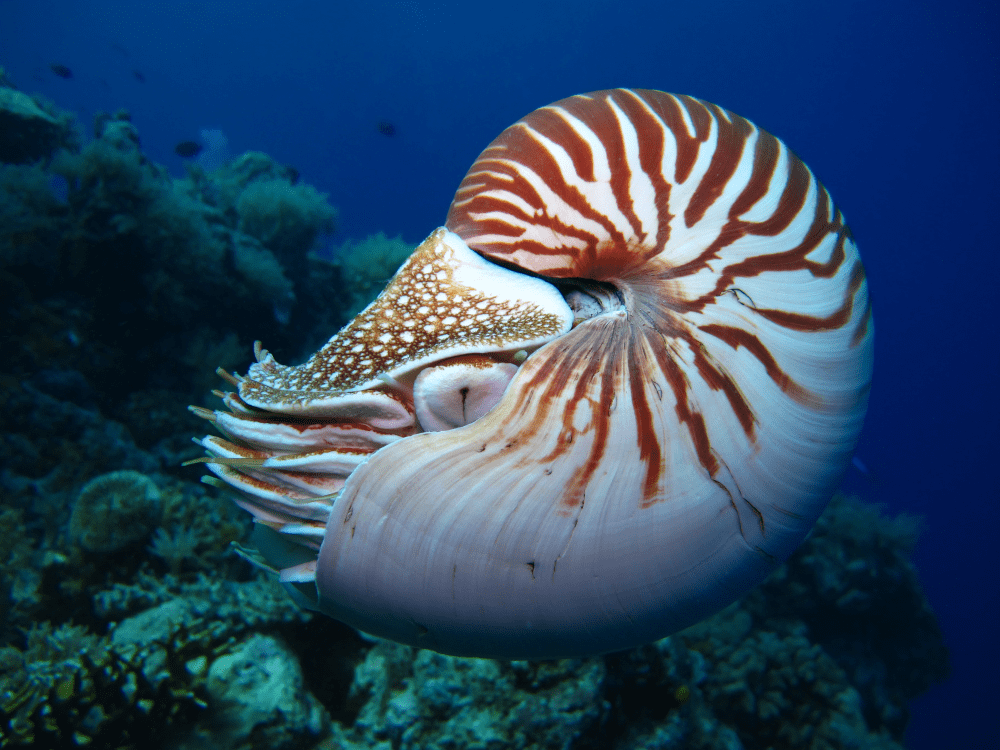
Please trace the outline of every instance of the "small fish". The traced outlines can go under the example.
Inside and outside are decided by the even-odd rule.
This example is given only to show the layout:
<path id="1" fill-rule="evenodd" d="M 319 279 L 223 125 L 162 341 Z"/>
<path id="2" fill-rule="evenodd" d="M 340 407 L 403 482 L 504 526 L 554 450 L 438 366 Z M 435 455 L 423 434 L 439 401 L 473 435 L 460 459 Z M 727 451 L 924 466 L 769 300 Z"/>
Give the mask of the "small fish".
<path id="1" fill-rule="evenodd" d="M 132 70 L 132 74 L 137 81 L 141 83 L 145 83 L 146 79 L 144 75 L 138 70 Z"/>
<path id="2" fill-rule="evenodd" d="M 70 68 L 64 65 L 56 63 L 53 63 L 49 66 L 54 74 L 64 79 L 69 79 L 73 77 L 73 74 Z"/>
<path id="3" fill-rule="evenodd" d="M 393 123 L 383 120 L 378 123 L 377 128 L 378 132 L 385 136 L 390 137 L 394 136 L 396 133 L 396 128 Z"/>
<path id="4" fill-rule="evenodd" d="M 204 149 L 199 143 L 192 141 L 184 141 L 179 143 L 175 147 L 175 153 L 183 158 L 190 158 L 198 155 Z"/>

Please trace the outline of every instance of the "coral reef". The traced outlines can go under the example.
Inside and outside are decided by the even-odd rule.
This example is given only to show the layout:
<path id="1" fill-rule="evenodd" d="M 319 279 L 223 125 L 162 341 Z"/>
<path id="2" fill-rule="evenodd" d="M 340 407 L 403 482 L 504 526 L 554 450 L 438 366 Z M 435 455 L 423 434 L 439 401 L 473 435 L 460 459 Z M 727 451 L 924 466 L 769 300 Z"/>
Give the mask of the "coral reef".
<path id="1" fill-rule="evenodd" d="M 0 120 L 0 131 L 22 133 L 0 149 L 0 279 L 4 358 L 0 371 L 0 700 L 0 748 L 389 748 L 755 749 L 899 748 L 911 700 L 947 674 L 947 654 L 909 558 L 918 530 L 913 518 L 891 518 L 856 500 L 837 497 L 801 549 L 760 587 L 721 614 L 671 637 L 629 652 L 577 660 L 530 663 L 455 658 L 363 637 L 340 623 L 302 611 L 281 586 L 235 553 L 251 529 L 246 517 L 180 462 L 201 452 L 188 439 L 200 427 L 184 408 L 207 397 L 215 367 L 243 369 L 257 335 L 286 362 L 311 351 L 376 293 L 413 248 L 381 234 L 342 245 L 330 260 L 312 252 L 316 239 L 332 230 L 336 212 L 291 169 L 260 153 L 244 154 L 209 172 L 195 163 L 178 179 L 144 157 L 139 133 L 125 112 L 98 117 L 91 141 L 81 146 L 72 117 L 8 87 L 0 77 L 0 92 L 20 121 Z"/>
<path id="2" fill-rule="evenodd" d="M 0 133 L 4 134 L 0 142 L 0 162 L 11 164 L 27 164 L 50 156 L 56 149 L 73 145 L 77 141 L 71 118 L 63 116 L 50 105 L 38 98 L 30 96 L 13 88 L 0 71 Z"/>
<path id="3" fill-rule="evenodd" d="M 356 668 L 347 703 L 356 713 L 350 726 L 335 724 L 332 747 L 358 748 L 383 746 L 402 749 L 471 747 L 498 748 L 564 748 L 575 738 L 580 738 L 598 725 L 605 708 L 602 686 L 607 672 L 601 659 L 530 663 L 452 657 L 380 640 Z"/>
<path id="4" fill-rule="evenodd" d="M 210 741 L 211 747 L 223 750 L 245 746 L 248 740 L 259 747 L 279 747 L 288 745 L 291 738 L 315 739 L 328 729 L 330 721 L 327 712 L 313 695 L 304 688 L 304 679 L 296 655 L 277 638 L 255 634 L 234 645 L 230 652 L 216 659 L 209 668 L 206 689 L 209 700 L 214 709 L 211 725 L 225 729 L 196 729 L 194 733 Z"/>
<path id="5" fill-rule="evenodd" d="M 347 313 L 352 317 L 369 303 L 385 286 L 401 265 L 412 253 L 416 247 L 403 241 L 400 237 L 388 238 L 380 232 L 359 241 L 347 241 L 334 251 L 334 256 L 341 266 L 344 284 L 349 294 L 346 304 Z"/>
<path id="6" fill-rule="evenodd" d="M 286 177 L 265 179 L 259 178 L 247 185 L 240 194 L 236 202 L 240 231 L 256 239 L 285 263 L 294 263 L 302 258 L 301 248 L 311 248 L 319 234 L 332 232 L 336 214 L 322 195 L 309 185 L 295 184 Z"/>
<path id="7" fill-rule="evenodd" d="M 242 661 L 244 673 L 251 670 L 247 662 L 262 653 L 236 637 L 250 627 L 301 620 L 302 615 L 279 587 L 267 580 L 239 584 L 202 581 L 181 588 L 164 602 L 112 626 L 110 635 L 98 636 L 82 626 L 44 624 L 27 630 L 25 647 L 0 647 L 0 720 L 4 729 L 0 747 L 73 747 L 89 743 L 96 747 L 186 747 L 193 735 L 215 747 L 230 747 L 223 742 L 262 723 L 270 743 L 260 747 L 288 747 L 291 738 L 308 730 L 318 737 L 327 717 L 313 696 L 296 694 L 274 704 L 270 712 L 261 713 L 259 706 L 275 696 L 244 697 L 242 703 L 257 710 L 234 725 L 221 720 L 231 712 L 234 692 L 254 682 L 245 678 L 227 691 L 219 683 L 227 677 L 233 682 Z M 282 680 L 299 673 L 297 662 L 275 642 L 264 665 L 274 671 L 277 664 L 283 664 Z M 293 706 L 307 706 L 308 722 L 290 726 Z M 204 728 L 197 723 L 216 702 L 219 708 Z M 121 611 L 113 605 L 102 607 L 105 614 Z M 275 723 L 274 711 L 287 711 Z"/>
<path id="8" fill-rule="evenodd" d="M 71 396 L 74 403 L 97 408 L 126 426 L 141 446 L 168 461 L 193 456 L 198 449 L 175 436 L 194 430 L 195 418 L 171 408 L 168 416 L 160 405 L 203 401 L 214 384 L 207 379 L 217 367 L 241 369 L 252 356 L 252 340 L 261 336 L 286 361 L 301 357 L 346 320 L 347 301 L 340 298 L 340 267 L 310 253 L 319 236 L 333 232 L 336 212 L 316 189 L 300 182 L 296 171 L 258 152 L 240 156 L 210 174 L 193 164 L 184 178 L 174 178 L 144 156 L 140 136 L 126 111 L 96 117 L 92 140 L 81 146 L 70 137 L 69 114 L 49 113 L 31 97 L 35 107 L 59 124 L 61 135 L 32 163 L 0 164 L 0 309 L 11 324 L 4 334 L 12 356 L 3 370 L 48 392 L 48 384 L 38 383 L 43 372 L 59 374 L 64 386 L 87 390 L 86 399 Z"/>
<path id="9" fill-rule="evenodd" d="M 878 507 L 839 497 L 819 520 L 808 543 L 747 600 L 747 606 L 756 614 L 766 614 L 775 629 L 785 621 L 804 623 L 811 641 L 821 646 L 836 661 L 862 696 L 865 717 L 869 725 L 883 727 L 900 737 L 909 719 L 908 703 L 947 675 L 947 655 L 936 619 L 922 593 L 915 568 L 908 562 L 918 537 L 920 519 L 904 514 L 890 520 L 881 515 Z M 913 668 L 916 659 L 921 668 Z"/>
<path id="10" fill-rule="evenodd" d="M 115 552 L 146 538 L 159 523 L 162 510 L 159 491 L 153 481 L 141 473 L 130 470 L 122 470 L 101 475 L 90 480 L 82 489 L 74 505 L 69 524 L 69 538 L 90 552 Z"/>

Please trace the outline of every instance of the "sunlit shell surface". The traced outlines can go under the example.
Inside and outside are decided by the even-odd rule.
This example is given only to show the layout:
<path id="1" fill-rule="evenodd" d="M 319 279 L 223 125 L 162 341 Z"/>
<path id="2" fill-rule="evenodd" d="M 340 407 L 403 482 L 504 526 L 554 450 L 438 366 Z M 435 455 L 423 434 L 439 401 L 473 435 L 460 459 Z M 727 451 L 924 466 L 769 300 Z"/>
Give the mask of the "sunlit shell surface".
<path id="1" fill-rule="evenodd" d="M 506 130 L 479 157 L 457 191 L 446 222 L 414 252 L 380 297 L 302 366 L 281 366 L 263 349 L 245 377 L 228 376 L 238 392 L 223 395 L 226 411 L 197 410 L 226 436 L 203 438 L 210 470 L 239 493 L 238 503 L 256 516 L 260 549 L 313 606 L 366 632 L 451 654 L 545 659 L 623 649 L 667 635 L 716 611 L 760 581 L 799 544 L 835 489 L 861 429 L 872 372 L 872 321 L 863 266 L 842 215 L 805 165 L 776 138 L 721 108 L 692 98 L 653 91 L 611 90 L 573 97 L 536 111 Z"/>

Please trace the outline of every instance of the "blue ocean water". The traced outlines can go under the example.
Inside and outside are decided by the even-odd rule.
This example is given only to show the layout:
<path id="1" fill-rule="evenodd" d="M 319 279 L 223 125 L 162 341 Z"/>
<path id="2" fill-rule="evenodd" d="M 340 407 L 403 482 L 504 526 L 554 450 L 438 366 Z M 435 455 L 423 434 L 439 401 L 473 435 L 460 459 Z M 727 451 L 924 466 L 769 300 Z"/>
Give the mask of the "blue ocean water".
<path id="1" fill-rule="evenodd" d="M 927 519 L 915 562 L 952 654 L 952 676 L 916 702 L 907 739 L 912 748 L 982 748 L 1000 744 L 995 708 L 1000 652 L 995 635 L 1000 599 L 995 531 L 1000 520 L 1000 495 L 988 469 L 998 446 L 996 389 L 1000 358 L 994 328 L 999 248 L 993 226 L 1000 195 L 998 48 L 1000 13 L 990 4 L 967 2 L 847 2 L 834 5 L 773 0 L 757 2 L 514 2 L 486 4 L 443 2 L 189 2 L 149 3 L 0 0 L 0 63 L 20 88 L 45 95 L 86 122 L 97 110 L 129 109 L 148 158 L 183 173 L 174 145 L 213 129 L 224 133 L 231 153 L 260 149 L 299 170 L 340 212 L 337 242 L 381 231 L 416 243 L 442 222 L 454 190 L 474 158 L 502 129 L 533 109 L 571 94 L 620 86 L 655 88 L 705 98 L 750 119 L 787 142 L 825 183 L 850 224 L 866 265 L 876 320 L 876 373 L 866 425 L 846 488 L 895 511 L 910 511 Z M 72 79 L 52 74 L 53 62 L 71 68 Z"/>

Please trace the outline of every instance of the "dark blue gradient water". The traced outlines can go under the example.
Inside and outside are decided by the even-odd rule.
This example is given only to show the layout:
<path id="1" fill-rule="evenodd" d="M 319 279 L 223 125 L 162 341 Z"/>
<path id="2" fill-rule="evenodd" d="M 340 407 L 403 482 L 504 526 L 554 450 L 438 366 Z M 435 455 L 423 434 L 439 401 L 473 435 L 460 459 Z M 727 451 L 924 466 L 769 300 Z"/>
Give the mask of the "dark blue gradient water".
<path id="1" fill-rule="evenodd" d="M 868 473 L 853 468 L 845 484 L 866 498 L 927 517 L 916 561 L 952 652 L 953 676 L 916 703 L 907 742 L 916 749 L 999 747 L 996 704 L 1000 491 L 995 477 L 998 413 L 997 279 L 1000 244 L 996 234 L 1000 156 L 998 89 L 998 10 L 990 3 L 897 1 L 806 3 L 796 0 L 669 2 L 364 2 L 156 2 L 0 0 L 0 63 L 20 89 L 43 94 L 88 122 L 93 111 L 128 108 L 150 158 L 182 173 L 174 146 L 209 128 L 224 131 L 232 151 L 262 150 L 295 167 L 341 211 L 337 241 L 381 231 L 417 242 L 443 221 L 453 191 L 476 156 L 502 129 L 534 108 L 575 93 L 620 86 L 655 88 L 705 98 L 744 116 L 788 142 L 825 183 L 850 222 L 867 267 L 876 320 L 876 377 L 858 457 Z M 74 71 L 70 80 L 52 74 L 54 61 Z"/>

